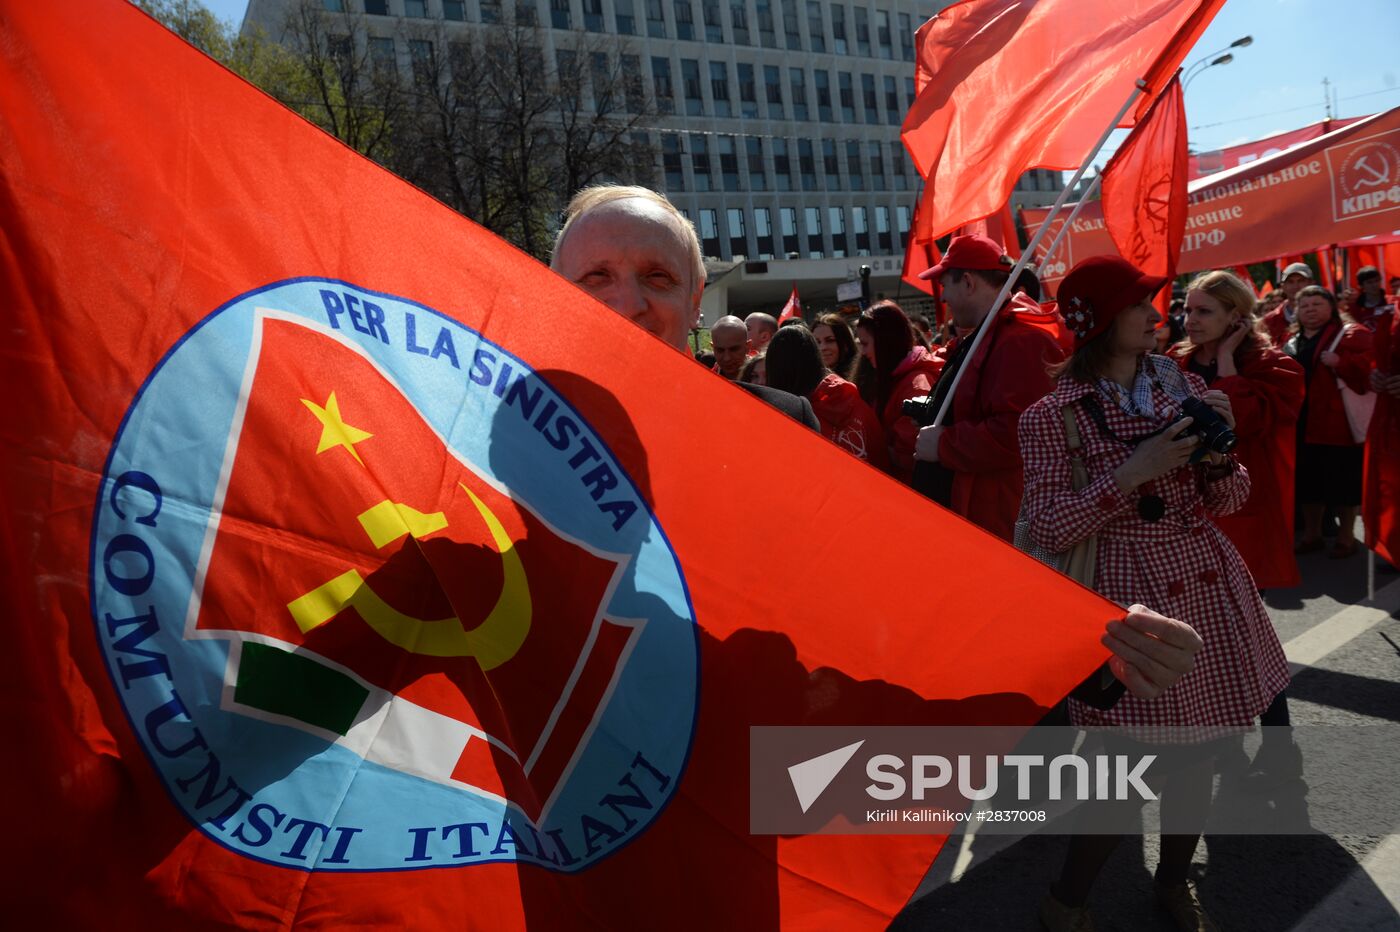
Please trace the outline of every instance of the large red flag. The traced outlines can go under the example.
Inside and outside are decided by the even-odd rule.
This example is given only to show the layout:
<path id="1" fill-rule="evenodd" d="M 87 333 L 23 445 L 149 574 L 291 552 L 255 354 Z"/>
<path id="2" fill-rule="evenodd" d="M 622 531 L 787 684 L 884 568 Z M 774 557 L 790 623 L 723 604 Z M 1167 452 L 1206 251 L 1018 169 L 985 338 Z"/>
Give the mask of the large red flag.
<path id="1" fill-rule="evenodd" d="M 0 282 L 7 299 L 0 423 L 0 621 L 11 662 L 0 690 L 16 766 L 3 768 L 0 789 L 18 804 L 6 847 L 7 915 L 60 927 L 878 928 L 903 905 L 941 845 L 940 837 L 756 836 L 748 833 L 748 729 L 755 724 L 1032 722 L 1102 661 L 1101 622 L 1121 612 L 711 376 L 529 258 L 349 150 L 185 45 L 124 0 L 75 0 L 57 5 L 7 4 L 0 20 Z M 698 481 L 804 463 L 805 488 L 767 501 L 762 534 L 730 536 L 694 498 Z M 855 488 L 869 528 L 856 588 L 774 577 L 771 554 L 804 552 L 814 567 L 838 558 L 822 501 L 848 501 Z M 919 538 L 967 556 L 958 587 L 923 605 L 902 582 L 926 569 Z M 721 411 L 729 430 L 697 439 L 685 411 Z"/>
<path id="2" fill-rule="evenodd" d="M 1102 180 L 1102 212 L 1108 230 L 1123 257 L 1148 274 L 1173 278 L 1181 250 L 1187 215 L 1187 136 L 1180 76 L 1174 77 L 1106 166 Z"/>
<path id="3" fill-rule="evenodd" d="M 1362 507 L 1362 517 L 1365 533 L 1365 544 L 1393 566 L 1400 566 L 1400 401 L 1386 392 L 1379 392 L 1367 437 Z M 1400 313 L 1395 313 L 1377 333 L 1374 342 L 1375 368 L 1389 377 L 1400 374 Z"/>
<path id="4" fill-rule="evenodd" d="M 1138 79 L 1148 81 L 1147 99 L 1121 125 L 1136 123 L 1225 0 L 964 0 L 940 12 L 921 27 L 916 37 L 918 95 L 903 124 L 903 139 L 920 174 L 926 179 L 924 220 L 930 240 L 998 210 L 1009 198 L 1019 175 L 1031 168 L 1076 169 L 1128 97 Z"/>

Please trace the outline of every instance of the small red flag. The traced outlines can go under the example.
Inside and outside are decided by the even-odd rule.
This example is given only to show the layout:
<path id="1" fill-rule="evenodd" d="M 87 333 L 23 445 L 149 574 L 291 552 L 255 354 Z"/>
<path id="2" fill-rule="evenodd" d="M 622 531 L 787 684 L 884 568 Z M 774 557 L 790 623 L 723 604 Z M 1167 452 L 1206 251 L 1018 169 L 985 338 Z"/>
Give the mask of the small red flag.
<path id="1" fill-rule="evenodd" d="M 1180 256 L 1187 214 L 1187 142 L 1184 105 L 1178 76 L 1173 79 L 1107 165 L 1102 180 L 1102 207 L 1105 223 L 1121 255 L 1147 274 L 1173 277 Z"/>
<path id="2" fill-rule="evenodd" d="M 1019 177 L 1029 168 L 1077 169 L 1140 78 L 1148 81 L 1148 95 L 1157 94 L 1224 0 L 965 0 L 940 12 L 921 27 L 916 37 L 918 95 L 903 124 L 903 140 L 919 173 L 927 180 L 923 196 L 931 238 L 937 238 L 973 220 L 994 214 L 1009 198 Z M 1132 127 L 1148 107 L 1144 101 L 1121 125 Z"/>
<path id="3" fill-rule="evenodd" d="M 778 318 L 779 327 L 787 321 L 792 319 L 803 320 L 803 314 L 801 302 L 796 284 L 794 282 L 790 296 Z"/>

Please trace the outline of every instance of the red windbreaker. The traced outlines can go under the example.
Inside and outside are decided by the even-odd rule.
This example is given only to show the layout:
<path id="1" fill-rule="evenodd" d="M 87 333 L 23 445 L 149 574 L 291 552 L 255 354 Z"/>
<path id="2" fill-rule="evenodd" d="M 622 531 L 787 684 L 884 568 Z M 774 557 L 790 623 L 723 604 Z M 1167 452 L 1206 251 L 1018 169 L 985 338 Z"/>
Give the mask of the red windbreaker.
<path id="1" fill-rule="evenodd" d="M 916 345 L 894 371 L 895 386 L 885 404 L 880 418 L 889 451 L 890 471 L 894 476 L 907 484 L 912 480 L 914 464 L 914 449 L 919 427 L 915 421 L 901 412 L 904 400 L 930 395 L 944 362 L 936 358 L 921 346 Z"/>
<path id="2" fill-rule="evenodd" d="M 1300 577 L 1293 551 L 1296 436 L 1296 421 L 1306 393 L 1302 366 L 1279 350 L 1268 348 L 1245 354 L 1236 359 L 1237 375 L 1218 377 L 1208 386 L 1229 395 L 1236 422 L 1235 432 L 1239 441 L 1234 454 L 1252 478 L 1249 496 L 1239 511 L 1212 518 L 1241 554 L 1258 588 L 1284 588 L 1299 585 Z M 1184 370 L 1190 359 L 1189 353 L 1176 359 Z"/>
<path id="3" fill-rule="evenodd" d="M 826 376 L 808 396 L 825 436 L 855 455 L 882 470 L 888 471 L 888 459 L 884 431 L 872 408 L 863 400 L 854 384 L 833 373 Z"/>
<path id="4" fill-rule="evenodd" d="M 1360 446 L 1353 438 L 1336 381 L 1340 377 L 1350 389 L 1358 393 L 1369 392 L 1373 334 L 1363 326 L 1349 325 L 1335 351 L 1341 359 L 1335 370 L 1319 361 L 1313 364 L 1311 376 L 1307 389 L 1308 411 L 1304 439 L 1307 443 L 1336 446 Z M 1330 348 L 1337 334 L 1339 325 L 1335 320 L 1325 328 L 1316 350 L 1319 356 Z"/>

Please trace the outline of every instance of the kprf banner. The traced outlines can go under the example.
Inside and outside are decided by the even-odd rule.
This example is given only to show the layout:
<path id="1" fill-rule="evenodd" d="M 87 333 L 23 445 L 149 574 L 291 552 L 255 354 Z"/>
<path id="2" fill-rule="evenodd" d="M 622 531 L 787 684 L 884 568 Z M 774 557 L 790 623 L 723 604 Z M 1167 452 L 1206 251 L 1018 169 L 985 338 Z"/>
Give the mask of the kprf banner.
<path id="1" fill-rule="evenodd" d="M 918 497 L 664 345 L 531 259 L 359 156 L 195 51 L 123 0 L 5 5 L 0 23 L 0 277 L 6 301 L 0 452 L 0 613 L 10 666 L 0 685 L 13 760 L 0 786 L 16 804 L 6 848 L 7 914 L 66 928 L 873 928 L 885 926 L 915 888 L 942 839 L 750 836 L 746 755 L 753 724 L 1032 722 L 1104 659 L 1100 627 L 1121 611 Z M 751 527 L 717 520 L 707 489 L 803 463 L 803 486 L 770 490 Z M 959 554 L 958 587 L 911 597 L 907 580 L 928 577 L 930 554 Z"/>
<path id="2" fill-rule="evenodd" d="M 1392 231 L 1400 226 L 1400 112 L 1400 107 L 1362 120 L 1278 154 L 1190 182 L 1186 226 L 1177 272 L 1222 268 L 1315 249 L 1319 244 L 1338 243 Z M 1052 288 L 1075 263 L 1093 255 L 1118 254 L 1105 228 L 1100 202 L 1086 204 L 1053 256 L 1038 258 Z M 1031 236 L 1046 216 L 1046 210 L 1025 210 L 1025 220 Z M 1056 231 L 1051 229 L 1046 246 Z"/>

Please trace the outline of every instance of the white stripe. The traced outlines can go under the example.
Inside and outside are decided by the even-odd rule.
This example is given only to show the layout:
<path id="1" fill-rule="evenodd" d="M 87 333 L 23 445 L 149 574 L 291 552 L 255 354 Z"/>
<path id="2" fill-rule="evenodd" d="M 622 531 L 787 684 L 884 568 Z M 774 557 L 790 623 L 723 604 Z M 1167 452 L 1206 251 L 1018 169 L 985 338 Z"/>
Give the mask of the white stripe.
<path id="1" fill-rule="evenodd" d="M 1342 884 L 1338 886 L 1294 927 L 1293 932 L 1332 932 L 1337 929 L 1379 929 L 1393 928 L 1400 910 L 1400 836 L 1388 835 L 1357 867 Z"/>
<path id="2" fill-rule="evenodd" d="M 1376 598 L 1370 602 L 1349 606 L 1287 642 L 1283 647 L 1289 663 L 1296 666 L 1313 666 L 1330 653 L 1360 636 L 1400 608 L 1400 580 L 1391 583 L 1377 593 Z"/>

